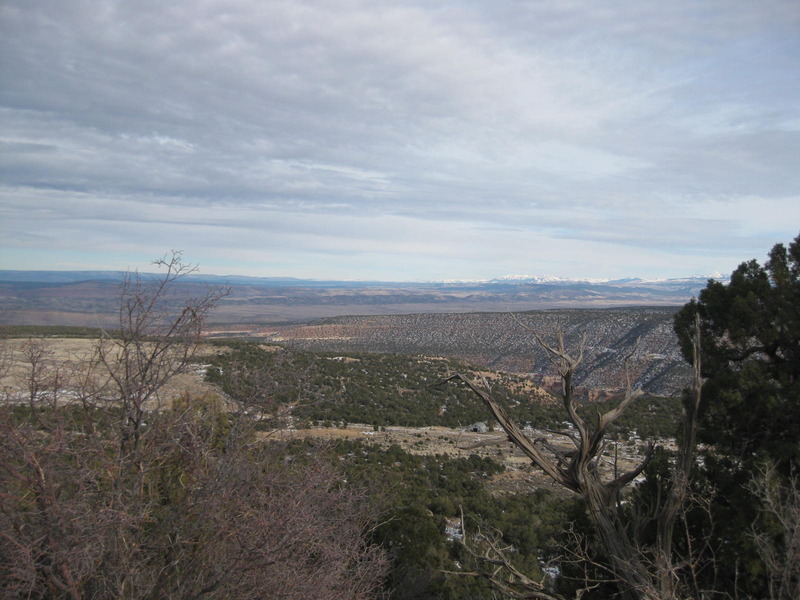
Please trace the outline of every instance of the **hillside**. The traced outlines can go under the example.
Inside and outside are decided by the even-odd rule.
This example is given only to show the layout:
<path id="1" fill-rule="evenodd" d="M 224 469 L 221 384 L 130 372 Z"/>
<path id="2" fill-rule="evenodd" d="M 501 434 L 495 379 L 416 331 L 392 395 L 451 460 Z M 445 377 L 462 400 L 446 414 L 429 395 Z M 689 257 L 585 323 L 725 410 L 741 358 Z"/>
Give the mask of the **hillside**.
<path id="1" fill-rule="evenodd" d="M 677 395 L 685 384 L 690 372 L 680 354 L 672 328 L 673 308 L 634 308 L 553 310 L 521 313 L 518 321 L 509 313 L 426 314 L 339 317 L 286 327 L 264 327 L 254 333 L 272 341 L 303 349 L 337 352 L 405 353 L 458 358 L 476 365 L 504 371 L 531 374 L 535 381 L 545 384 L 552 383 L 554 372 L 544 352 L 530 333 L 520 323 L 538 332 L 546 339 L 554 340 L 557 329 L 563 330 L 568 348 L 578 348 L 582 336 L 586 335 L 584 363 L 577 376 L 576 385 L 590 390 L 615 392 L 624 387 L 624 362 L 629 355 L 629 369 L 635 385 L 658 395 Z"/>
<path id="2" fill-rule="evenodd" d="M 636 384 L 655 394 L 674 395 L 682 388 L 688 371 L 678 352 L 671 325 L 673 311 L 697 293 L 706 280 L 698 278 L 649 282 L 637 280 L 602 282 L 537 279 L 505 279 L 476 282 L 348 282 L 193 275 L 174 283 L 173 298 L 202 297 L 210 286 L 229 285 L 230 291 L 211 316 L 210 330 L 218 336 L 250 336 L 310 350 L 405 353 L 453 357 L 494 369 L 530 374 L 540 383 L 549 384 L 552 371 L 545 355 L 530 334 L 508 314 L 526 311 L 524 321 L 550 340 L 559 328 L 564 329 L 568 346 L 575 349 L 586 334 L 586 358 L 576 383 L 594 393 L 619 390 L 624 381 L 623 362 L 632 353 L 630 365 Z M 64 325 L 114 328 L 118 323 L 121 272 L 46 272 L 0 271 L 0 325 Z M 145 282 L 150 275 L 140 275 Z"/>

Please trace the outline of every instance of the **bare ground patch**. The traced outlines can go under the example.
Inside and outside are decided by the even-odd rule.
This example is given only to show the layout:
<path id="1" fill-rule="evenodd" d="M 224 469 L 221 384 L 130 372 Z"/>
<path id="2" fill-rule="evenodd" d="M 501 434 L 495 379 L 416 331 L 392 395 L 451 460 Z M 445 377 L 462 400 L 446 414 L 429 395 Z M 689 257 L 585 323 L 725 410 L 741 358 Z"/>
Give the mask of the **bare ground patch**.
<path id="1" fill-rule="evenodd" d="M 31 362 L 26 356 L 31 344 L 38 344 L 43 352 L 39 358 L 41 370 L 39 374 L 40 381 L 47 381 L 57 374 L 61 387 L 58 395 L 66 399 L 70 397 L 69 390 L 85 384 L 80 381 L 89 371 L 94 358 L 94 351 L 98 340 L 75 338 L 44 338 L 19 338 L 3 340 L 0 345 L 0 397 L 9 400 L 18 400 L 24 395 L 28 393 L 31 373 Z M 158 394 L 159 398 L 158 402 L 159 407 L 168 406 L 173 399 L 186 394 L 197 396 L 208 394 L 219 394 L 219 389 L 205 381 L 202 362 L 189 365 L 187 372 L 174 376 Z M 199 348 L 196 357 L 200 362 L 224 350 L 204 343 Z M 103 375 L 101 370 L 94 375 L 92 383 L 101 387 Z"/>
<path id="2" fill-rule="evenodd" d="M 503 431 L 480 433 L 442 427 L 386 427 L 377 431 L 371 426 L 350 423 L 346 428 L 320 428 L 277 430 L 268 434 L 275 439 L 303 439 L 309 437 L 328 440 L 357 439 L 386 448 L 395 445 L 412 454 L 425 455 L 439 455 L 451 458 L 465 458 L 473 454 L 491 458 L 505 466 L 505 472 L 492 476 L 488 483 L 489 490 L 496 494 L 513 493 L 544 488 L 564 493 L 563 488 L 556 486 L 548 476 L 532 466 L 530 460 L 512 444 L 506 440 Z M 610 476 L 614 471 L 621 472 L 632 468 L 640 461 L 640 445 L 630 446 L 619 443 L 616 459 L 611 456 L 600 466 Z M 529 430 L 528 434 L 531 439 L 542 438 L 569 451 L 573 447 L 565 443 L 565 437 L 543 430 Z"/>

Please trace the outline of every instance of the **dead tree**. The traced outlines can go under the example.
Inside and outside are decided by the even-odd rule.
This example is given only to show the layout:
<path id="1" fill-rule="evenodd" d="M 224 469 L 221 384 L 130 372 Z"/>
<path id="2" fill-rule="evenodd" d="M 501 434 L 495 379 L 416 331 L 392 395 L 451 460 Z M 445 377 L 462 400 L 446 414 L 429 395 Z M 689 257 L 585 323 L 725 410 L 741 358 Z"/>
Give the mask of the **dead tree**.
<path id="1" fill-rule="evenodd" d="M 143 418 L 149 402 L 157 398 L 159 392 L 170 379 L 186 370 L 198 347 L 206 317 L 219 301 L 229 293 L 228 288 L 210 288 L 199 298 L 178 298 L 174 292 L 175 283 L 197 270 L 197 266 L 183 262 L 181 251 L 174 251 L 152 264 L 165 270 L 165 274 L 154 280 L 146 280 L 137 272 L 127 273 L 121 287 L 118 331 L 105 334 L 96 346 L 95 366 L 105 377 L 104 385 L 107 395 L 120 404 L 123 412 L 121 455 L 135 453 L 139 444 Z"/>
<path id="2" fill-rule="evenodd" d="M 632 470 L 604 478 L 599 468 L 611 425 L 642 393 L 627 382 L 626 393 L 615 407 L 591 420 L 587 420 L 580 414 L 573 384 L 574 376 L 583 359 L 585 337 L 574 357 L 565 346 L 563 332 L 558 331 L 555 345 L 548 344 L 539 334 L 527 327 L 547 354 L 562 380 L 562 403 L 574 431 L 565 433 L 575 446 L 574 450 L 566 452 L 552 445 L 533 440 L 511 419 L 495 399 L 487 381 L 477 382 L 462 374 L 456 374 L 448 379 L 461 381 L 481 399 L 515 445 L 539 468 L 562 487 L 579 495 L 585 500 L 588 512 L 610 561 L 608 568 L 625 598 L 640 600 L 666 600 L 680 597 L 679 575 L 673 556 L 673 533 L 677 519 L 687 500 L 690 470 L 694 460 L 695 434 L 701 385 L 699 362 L 699 326 L 698 322 L 695 345 L 695 379 L 691 402 L 684 419 L 684 436 L 666 499 L 655 516 L 658 533 L 655 547 L 642 548 L 634 534 L 638 524 L 630 522 L 619 501 L 622 490 L 642 473 L 653 456 L 654 448 L 651 444 L 643 460 Z M 536 586 L 532 593 L 541 594 L 541 589 Z"/>

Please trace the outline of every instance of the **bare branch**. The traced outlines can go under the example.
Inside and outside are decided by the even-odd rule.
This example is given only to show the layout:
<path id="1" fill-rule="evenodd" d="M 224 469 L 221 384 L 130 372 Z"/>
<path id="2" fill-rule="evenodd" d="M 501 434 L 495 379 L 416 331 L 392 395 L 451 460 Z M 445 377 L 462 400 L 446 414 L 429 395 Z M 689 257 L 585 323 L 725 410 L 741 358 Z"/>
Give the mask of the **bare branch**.
<path id="1" fill-rule="evenodd" d="M 696 349 L 695 371 L 696 375 L 694 407 L 688 413 L 676 477 L 664 508 L 647 518 L 657 518 L 659 532 L 658 544 L 649 553 L 637 545 L 643 527 L 636 523 L 624 523 L 618 498 L 621 490 L 641 475 L 654 456 L 654 445 L 650 446 L 643 460 L 635 467 L 621 474 L 615 470 L 612 480 L 604 481 L 599 467 L 606 448 L 606 437 L 611 426 L 643 393 L 632 388 L 629 363 L 636 346 L 625 359 L 626 394 L 613 408 L 598 416 L 593 427 L 579 415 L 572 382 L 576 369 L 583 361 L 586 339 L 583 335 L 576 355 L 570 354 L 565 347 L 563 331 L 557 331 L 555 344 L 548 343 L 539 334 L 512 315 L 513 320 L 533 335 L 559 373 L 562 380 L 562 403 L 578 435 L 566 434 L 574 443 L 575 451 L 566 451 L 541 438 L 533 442 L 508 418 L 487 387 L 481 387 L 461 374 L 449 378 L 461 380 L 483 401 L 517 447 L 557 483 L 583 497 L 610 561 L 607 566 L 625 599 L 662 600 L 676 597 L 675 576 L 677 566 L 672 561 L 672 531 L 678 511 L 683 507 L 688 483 L 688 474 L 693 461 L 700 387 L 699 345 Z"/>
<path id="2" fill-rule="evenodd" d="M 496 530 L 486 535 L 479 527 L 475 535 L 469 536 L 462 507 L 460 519 L 462 534 L 462 545 L 483 569 L 475 572 L 455 571 L 445 571 L 445 573 L 462 576 L 481 577 L 487 579 L 492 586 L 508 597 L 521 600 L 527 599 L 536 600 L 564 600 L 561 596 L 547 590 L 544 577 L 538 581 L 532 579 L 517 568 L 509 558 L 510 547 L 501 543 L 502 536 Z"/>
<path id="3" fill-rule="evenodd" d="M 445 379 L 442 383 L 453 380 L 458 380 L 464 383 L 477 395 L 481 398 L 492 414 L 506 432 L 513 443 L 540 468 L 557 482 L 569 489 L 573 489 L 574 484 L 556 464 L 543 454 L 539 450 L 518 426 L 510 419 L 505 411 L 493 398 L 490 393 L 478 386 L 465 376 L 459 373 Z"/>
<path id="4" fill-rule="evenodd" d="M 619 476 L 606 484 L 610 494 L 614 495 L 619 492 L 622 488 L 630 483 L 643 473 L 653 457 L 655 449 L 655 445 L 651 444 L 648 448 L 643 461 L 635 468 Z"/>

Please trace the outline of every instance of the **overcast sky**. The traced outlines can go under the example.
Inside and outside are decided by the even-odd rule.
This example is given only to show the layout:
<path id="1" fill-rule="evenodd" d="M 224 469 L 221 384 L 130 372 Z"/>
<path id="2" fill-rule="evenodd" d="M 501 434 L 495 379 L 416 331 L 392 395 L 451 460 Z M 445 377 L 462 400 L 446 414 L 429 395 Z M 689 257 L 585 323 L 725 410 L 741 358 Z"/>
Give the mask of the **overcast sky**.
<path id="1" fill-rule="evenodd" d="M 791 241 L 800 231 L 800 4 L 799 0 L 623 2 L 256 0 L 2 0 L 0 7 L 0 173 L 0 269 L 143 269 L 170 249 L 179 249 L 205 273 L 385 280 L 483 278 L 517 273 L 569 277 L 669 277 L 729 272 L 744 259 L 763 258 L 774 243 Z"/>

